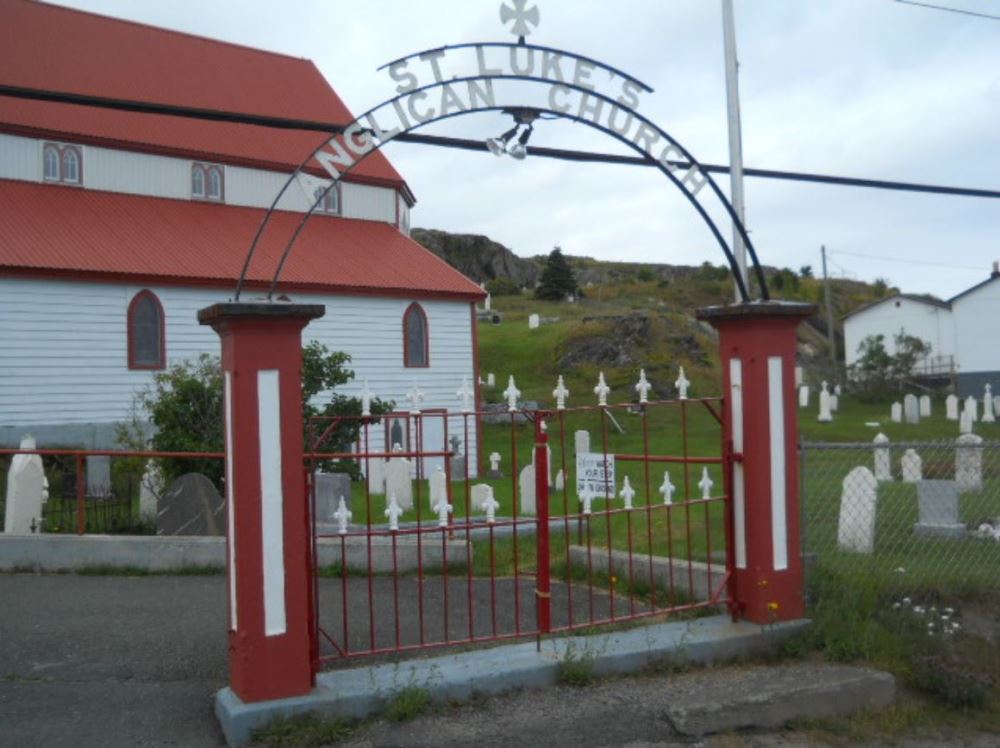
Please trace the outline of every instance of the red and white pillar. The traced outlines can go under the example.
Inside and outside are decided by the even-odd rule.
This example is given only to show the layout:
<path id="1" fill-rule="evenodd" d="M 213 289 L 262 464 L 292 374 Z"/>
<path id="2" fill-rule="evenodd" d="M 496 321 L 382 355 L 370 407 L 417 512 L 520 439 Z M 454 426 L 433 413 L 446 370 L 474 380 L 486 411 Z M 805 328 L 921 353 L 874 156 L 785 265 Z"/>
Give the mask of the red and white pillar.
<path id="1" fill-rule="evenodd" d="M 324 306 L 281 303 L 220 303 L 198 311 L 199 323 L 211 326 L 221 338 L 224 399 L 227 511 L 227 579 L 228 583 L 230 684 L 234 693 L 245 703 L 307 694 L 314 686 L 311 645 L 313 599 L 310 575 L 310 521 L 304 486 L 301 395 L 301 331 L 311 320 L 324 315 Z"/>
<path id="2" fill-rule="evenodd" d="M 697 316 L 718 329 L 725 401 L 725 437 L 733 452 L 732 498 L 733 506 L 733 534 L 730 540 L 736 575 L 731 590 L 737 616 L 761 624 L 804 617 L 804 593 L 800 540 L 799 505 L 797 407 L 794 373 L 796 348 L 796 330 L 801 320 L 815 312 L 814 305 L 783 302 L 756 302 L 699 309 Z"/>

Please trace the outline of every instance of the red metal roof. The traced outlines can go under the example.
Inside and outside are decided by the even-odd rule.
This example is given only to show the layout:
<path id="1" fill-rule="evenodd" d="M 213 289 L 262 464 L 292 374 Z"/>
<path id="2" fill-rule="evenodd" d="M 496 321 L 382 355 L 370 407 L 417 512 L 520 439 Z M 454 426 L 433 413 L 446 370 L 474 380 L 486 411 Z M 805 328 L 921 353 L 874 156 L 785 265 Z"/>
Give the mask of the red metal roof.
<path id="1" fill-rule="evenodd" d="M 8 85 L 94 95 L 106 97 L 345 124 L 355 119 L 311 61 L 29 0 L 0 0 L 0 81 Z M 142 150 L 282 169 L 296 166 L 325 139 L 322 133 L 281 130 L 0 97 L 0 129 L 100 144 L 107 143 Z M 407 189 L 400 175 L 378 151 L 359 164 L 346 179 L 379 183 Z"/>
<path id="2" fill-rule="evenodd" d="M 0 274 L 56 275 L 82 279 L 130 279 L 140 282 L 199 284 L 234 287 L 248 249 L 264 214 L 264 209 L 114 193 L 71 187 L 0 179 Z M 485 295 L 480 287 L 390 224 L 317 215 L 311 218 L 298 240 L 282 274 L 281 290 L 478 299 Z M 270 280 L 280 255 L 303 214 L 276 211 L 252 263 L 248 277 L 256 288 Z"/>

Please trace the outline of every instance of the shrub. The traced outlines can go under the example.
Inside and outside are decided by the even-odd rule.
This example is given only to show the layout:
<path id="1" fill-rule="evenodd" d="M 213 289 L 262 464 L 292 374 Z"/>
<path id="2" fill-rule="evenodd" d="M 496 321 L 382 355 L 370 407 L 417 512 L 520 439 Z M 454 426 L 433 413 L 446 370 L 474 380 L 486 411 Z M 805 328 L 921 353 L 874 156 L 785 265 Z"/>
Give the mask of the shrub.
<path id="1" fill-rule="evenodd" d="M 505 277 L 497 277 L 486 282 L 486 290 L 493 296 L 518 295 L 521 293 L 521 288 L 517 283 L 510 279 Z"/>

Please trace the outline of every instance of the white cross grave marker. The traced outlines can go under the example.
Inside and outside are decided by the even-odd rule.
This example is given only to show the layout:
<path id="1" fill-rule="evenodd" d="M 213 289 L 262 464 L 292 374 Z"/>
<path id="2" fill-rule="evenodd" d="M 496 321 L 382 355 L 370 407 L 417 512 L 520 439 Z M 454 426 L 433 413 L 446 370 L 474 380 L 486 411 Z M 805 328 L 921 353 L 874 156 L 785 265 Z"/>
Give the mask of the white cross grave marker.
<path id="1" fill-rule="evenodd" d="M 453 510 L 453 506 L 445 500 L 441 500 L 434 509 L 438 515 L 438 525 L 443 528 L 448 526 L 449 520 L 449 515 Z"/>
<path id="2" fill-rule="evenodd" d="M 508 388 L 501 394 L 508 399 L 509 412 L 513 412 L 517 410 L 517 401 L 521 394 L 520 390 L 517 389 L 513 375 L 512 374 L 509 378 Z"/>
<path id="3" fill-rule="evenodd" d="M 582 504 L 582 515 L 592 515 L 592 509 L 593 495 L 589 489 L 585 489 L 580 495 L 580 499 Z"/>
<path id="4" fill-rule="evenodd" d="M 362 411 L 361 416 L 366 417 L 371 416 L 371 402 L 373 394 L 369 388 L 367 377 L 363 381 L 363 386 L 361 392 Z"/>
<path id="5" fill-rule="evenodd" d="M 639 395 L 639 403 L 644 404 L 648 402 L 648 394 L 651 388 L 651 384 L 647 380 L 644 369 L 640 369 L 640 377 L 638 383 L 634 386 Z"/>
<path id="6" fill-rule="evenodd" d="M 598 396 L 598 405 L 602 407 L 607 406 L 607 397 L 611 390 L 605 382 L 603 371 L 599 372 L 598 384 L 594 389 L 594 394 Z"/>
<path id="7" fill-rule="evenodd" d="M 624 500 L 624 508 L 627 510 L 633 510 L 633 501 L 635 494 L 635 492 L 630 483 L 628 476 L 624 476 L 623 485 L 619 496 Z"/>
<path id="8" fill-rule="evenodd" d="M 676 488 L 672 483 L 670 479 L 669 472 L 665 470 L 663 482 L 659 488 L 659 492 L 663 495 L 664 499 L 663 503 L 666 507 L 673 503 L 672 498 L 674 491 L 675 493 Z"/>
<path id="9" fill-rule="evenodd" d="M 701 480 L 698 485 L 702 490 L 702 499 L 706 500 L 711 498 L 711 491 L 714 485 L 714 484 L 709 475 L 707 467 L 703 467 L 703 474 Z"/>
<path id="10" fill-rule="evenodd" d="M 462 401 L 462 413 L 471 413 L 474 409 L 473 405 L 474 391 L 469 385 L 468 381 L 468 377 L 463 377 L 462 385 L 456 393 L 457 398 Z"/>
<path id="11" fill-rule="evenodd" d="M 992 423 L 996 421 L 993 405 L 992 387 L 988 382 L 984 388 L 983 409 L 982 422 L 987 423 Z"/>
<path id="12" fill-rule="evenodd" d="M 419 408 L 424 399 L 424 393 L 419 388 L 416 382 L 415 382 L 413 387 L 411 388 L 406 397 L 410 400 L 411 406 L 410 410 L 411 414 L 419 414 L 420 410 Z"/>
<path id="13" fill-rule="evenodd" d="M 385 511 L 385 515 L 389 520 L 389 531 L 399 531 L 399 518 L 403 512 L 396 498 L 395 492 L 390 497 L 387 507 Z"/>
<path id="14" fill-rule="evenodd" d="M 558 410 L 564 410 L 565 408 L 566 398 L 570 395 L 570 391 L 564 386 L 564 379 L 562 375 L 559 375 L 556 389 L 553 390 L 553 395 L 556 399 L 556 406 Z"/>
<path id="15" fill-rule="evenodd" d="M 680 366 L 678 378 L 674 384 L 678 391 L 678 398 L 682 400 L 688 398 L 688 389 L 690 385 L 690 381 L 686 378 L 683 366 Z"/>
<path id="16" fill-rule="evenodd" d="M 352 518 L 352 512 L 347 508 L 345 500 L 341 495 L 337 511 L 333 514 L 338 522 L 338 530 L 339 534 L 347 534 L 348 530 L 348 525 Z"/>
<path id="17" fill-rule="evenodd" d="M 488 490 L 486 493 L 486 498 L 481 502 L 480 506 L 486 513 L 486 519 L 487 523 L 492 524 L 496 522 L 495 512 L 500 506 L 494 496 L 492 486 L 485 486 Z"/>
<path id="18" fill-rule="evenodd" d="M 489 455 L 490 467 L 490 472 L 499 472 L 500 468 L 500 464 L 502 457 L 499 452 L 494 452 Z"/>

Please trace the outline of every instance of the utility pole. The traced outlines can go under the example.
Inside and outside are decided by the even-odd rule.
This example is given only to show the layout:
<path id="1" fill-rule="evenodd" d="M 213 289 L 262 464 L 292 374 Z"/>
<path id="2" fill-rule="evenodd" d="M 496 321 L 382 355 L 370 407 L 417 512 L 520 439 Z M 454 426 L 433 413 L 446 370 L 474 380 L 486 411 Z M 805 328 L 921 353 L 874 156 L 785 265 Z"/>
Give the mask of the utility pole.
<path id="1" fill-rule="evenodd" d="M 746 227 L 743 185 L 743 167 L 738 82 L 738 66 L 734 23 L 733 0 L 722 0 L 722 11 L 727 101 L 727 108 L 730 166 L 731 198 L 734 211 L 740 222 Z M 740 276 L 746 285 L 748 282 L 746 256 L 746 247 L 734 221 L 733 226 L 733 250 Z M 737 303 L 741 300 L 737 287 L 736 294 Z"/>
<path id="2" fill-rule="evenodd" d="M 831 291 L 827 267 L 827 262 L 825 245 L 821 245 L 822 266 L 825 302 L 827 333 L 832 371 L 832 375 L 835 383 L 839 380 L 838 371 L 838 365 L 832 309 Z"/>

